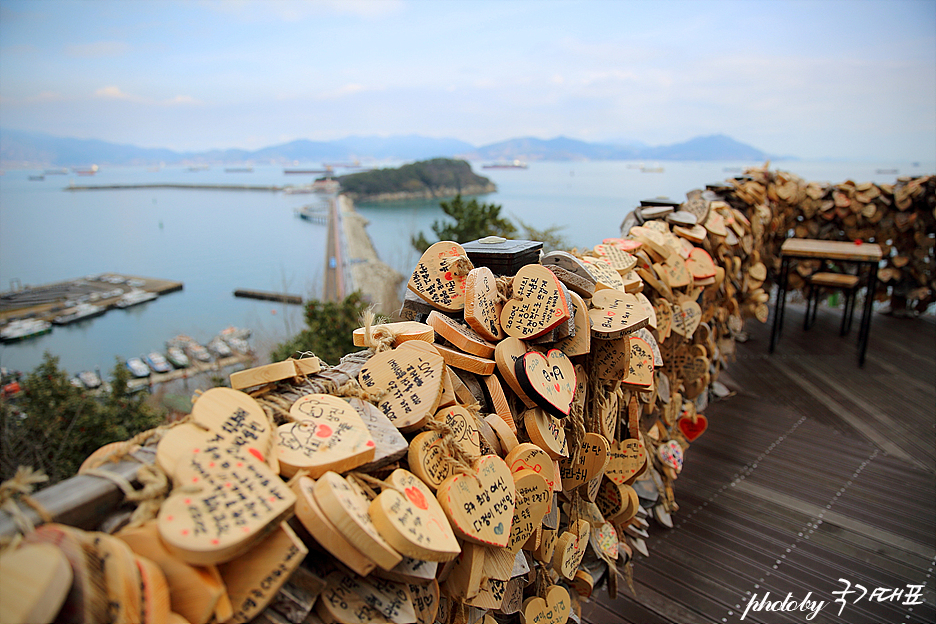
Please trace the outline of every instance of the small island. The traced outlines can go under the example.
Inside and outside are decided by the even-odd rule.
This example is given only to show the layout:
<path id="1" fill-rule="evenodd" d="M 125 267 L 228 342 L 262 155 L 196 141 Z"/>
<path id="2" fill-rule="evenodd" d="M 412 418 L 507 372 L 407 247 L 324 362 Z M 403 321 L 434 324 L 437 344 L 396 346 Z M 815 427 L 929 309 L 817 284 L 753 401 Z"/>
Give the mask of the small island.
<path id="1" fill-rule="evenodd" d="M 469 163 L 463 160 L 437 158 L 417 162 L 397 168 L 387 168 L 344 175 L 336 178 L 341 185 L 342 193 L 355 202 L 379 202 L 403 200 L 445 198 L 461 195 L 477 195 L 496 192 L 496 186 L 488 178 L 474 174 Z"/>

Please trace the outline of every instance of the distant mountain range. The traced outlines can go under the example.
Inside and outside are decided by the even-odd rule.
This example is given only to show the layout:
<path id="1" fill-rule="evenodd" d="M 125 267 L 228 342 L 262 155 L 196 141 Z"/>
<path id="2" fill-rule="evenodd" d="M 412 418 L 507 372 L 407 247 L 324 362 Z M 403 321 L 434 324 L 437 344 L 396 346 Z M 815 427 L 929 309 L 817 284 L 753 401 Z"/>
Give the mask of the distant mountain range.
<path id="1" fill-rule="evenodd" d="M 31 132 L 0 129 L 0 162 L 5 166 L 81 166 L 93 164 L 128 165 L 148 165 L 162 163 L 271 163 L 278 164 L 389 160 L 413 161 L 436 157 L 453 157 L 476 161 L 525 160 L 530 161 L 605 160 L 726 160 L 759 161 L 791 157 L 774 156 L 724 135 L 697 137 L 684 142 L 665 146 L 648 146 L 639 142 L 623 140 L 612 143 L 593 143 L 562 137 L 546 140 L 530 137 L 516 138 L 480 147 L 456 139 L 423 137 L 418 135 L 397 136 L 385 138 L 352 136 L 335 141 L 312 141 L 303 139 L 255 150 L 236 149 L 183 152 L 160 148 L 145 148 L 90 139 L 66 138 Z"/>

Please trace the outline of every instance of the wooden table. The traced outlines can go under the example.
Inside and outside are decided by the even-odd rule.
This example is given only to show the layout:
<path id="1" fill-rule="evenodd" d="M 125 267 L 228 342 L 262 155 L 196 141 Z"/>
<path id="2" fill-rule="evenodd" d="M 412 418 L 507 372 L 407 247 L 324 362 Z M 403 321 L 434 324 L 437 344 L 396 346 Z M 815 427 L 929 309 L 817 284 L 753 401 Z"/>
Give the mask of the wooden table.
<path id="1" fill-rule="evenodd" d="M 868 271 L 867 290 L 858 338 L 859 358 L 859 366 L 863 366 L 869 338 L 873 298 L 876 289 L 877 267 L 883 255 L 879 245 L 871 243 L 859 243 L 844 241 L 828 241 L 811 239 L 789 238 L 782 244 L 780 253 L 782 261 L 778 295 L 771 332 L 770 353 L 773 352 L 782 331 L 790 259 L 808 259 L 831 260 L 857 264 L 860 272 L 866 266 Z"/>

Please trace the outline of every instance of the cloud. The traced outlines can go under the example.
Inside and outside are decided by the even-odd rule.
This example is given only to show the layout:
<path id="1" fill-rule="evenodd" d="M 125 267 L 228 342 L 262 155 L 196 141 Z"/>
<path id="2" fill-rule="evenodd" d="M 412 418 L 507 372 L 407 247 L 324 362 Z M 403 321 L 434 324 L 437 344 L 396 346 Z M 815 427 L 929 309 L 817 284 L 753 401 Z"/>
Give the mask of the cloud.
<path id="1" fill-rule="evenodd" d="M 65 55 L 81 58 L 97 58 L 116 57 L 125 54 L 130 48 L 128 43 L 120 41 L 99 41 L 85 44 L 76 44 L 65 46 Z"/>
<path id="2" fill-rule="evenodd" d="M 351 15 L 367 19 L 379 18 L 399 12 L 406 4 L 401 0 L 268 0 L 261 2 L 250 0 L 228 0 L 222 2 L 211 0 L 203 4 L 215 11 L 228 14 L 245 21 L 270 20 L 271 18 L 280 21 L 294 23 L 320 18 L 324 15 Z"/>
<path id="3" fill-rule="evenodd" d="M 137 102 L 141 102 L 145 101 L 145 98 L 123 92 L 118 86 L 107 86 L 98 89 L 94 92 L 94 96 L 103 99 L 111 99 Z"/>
<path id="4" fill-rule="evenodd" d="M 204 103 L 188 95 L 177 95 L 171 98 L 160 100 L 156 100 L 137 95 L 124 92 L 117 86 L 113 85 L 97 89 L 94 93 L 95 98 L 126 101 L 134 103 L 161 106 L 194 105 L 200 105 Z"/>

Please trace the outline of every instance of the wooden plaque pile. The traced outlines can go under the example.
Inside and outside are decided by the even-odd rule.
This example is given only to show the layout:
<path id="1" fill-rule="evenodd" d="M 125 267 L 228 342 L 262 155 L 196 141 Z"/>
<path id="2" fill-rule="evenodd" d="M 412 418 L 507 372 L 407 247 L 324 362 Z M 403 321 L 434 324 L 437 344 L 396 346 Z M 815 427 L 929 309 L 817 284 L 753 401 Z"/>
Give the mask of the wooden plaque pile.
<path id="1" fill-rule="evenodd" d="M 757 170 L 714 192 L 693 191 L 676 211 L 647 205 L 625 219 L 621 232 L 590 249 L 539 255 L 539 261 L 498 257 L 496 266 L 476 266 L 458 243 L 444 242 L 431 246 L 414 268 L 401 321 L 355 331 L 354 343 L 364 348 L 330 369 L 313 357 L 277 363 L 233 375 L 233 389 L 214 388 L 198 397 L 189 421 L 165 431 L 155 449 L 155 464 L 172 485 L 152 520 L 125 527 L 126 514 L 102 521 L 108 532 L 85 532 L 65 525 L 45 524 L 2 555 L 0 575 L 12 581 L 0 602 L 3 622 L 41 621 L 183 623 L 233 622 L 560 623 L 578 619 L 582 602 L 603 585 L 613 596 L 635 551 L 646 553 L 649 522 L 672 528 L 676 480 L 692 456 L 690 444 L 706 431 L 708 399 L 726 392 L 716 377 L 734 355 L 734 341 L 747 317 L 767 321 L 767 269 L 776 270 L 779 245 L 788 229 L 810 238 L 831 235 L 891 241 L 881 279 L 932 288 L 934 178 L 903 180 L 895 186 L 806 184 L 789 174 Z"/>
<path id="2" fill-rule="evenodd" d="M 729 188 L 723 189 L 725 202 L 749 216 L 753 227 L 755 247 L 761 251 L 762 261 L 777 275 L 780 266 L 779 249 L 788 234 L 800 238 L 874 242 L 882 247 L 885 262 L 878 272 L 879 283 L 876 298 L 886 300 L 888 290 L 901 297 L 928 305 L 936 292 L 936 252 L 936 176 L 900 177 L 895 184 L 856 183 L 850 180 L 837 184 L 807 182 L 792 174 L 780 171 L 772 171 L 767 166 L 747 170 L 741 179 L 731 180 Z M 820 269 L 817 263 L 800 262 L 790 276 L 789 284 L 792 289 L 802 288 L 810 274 Z"/>

